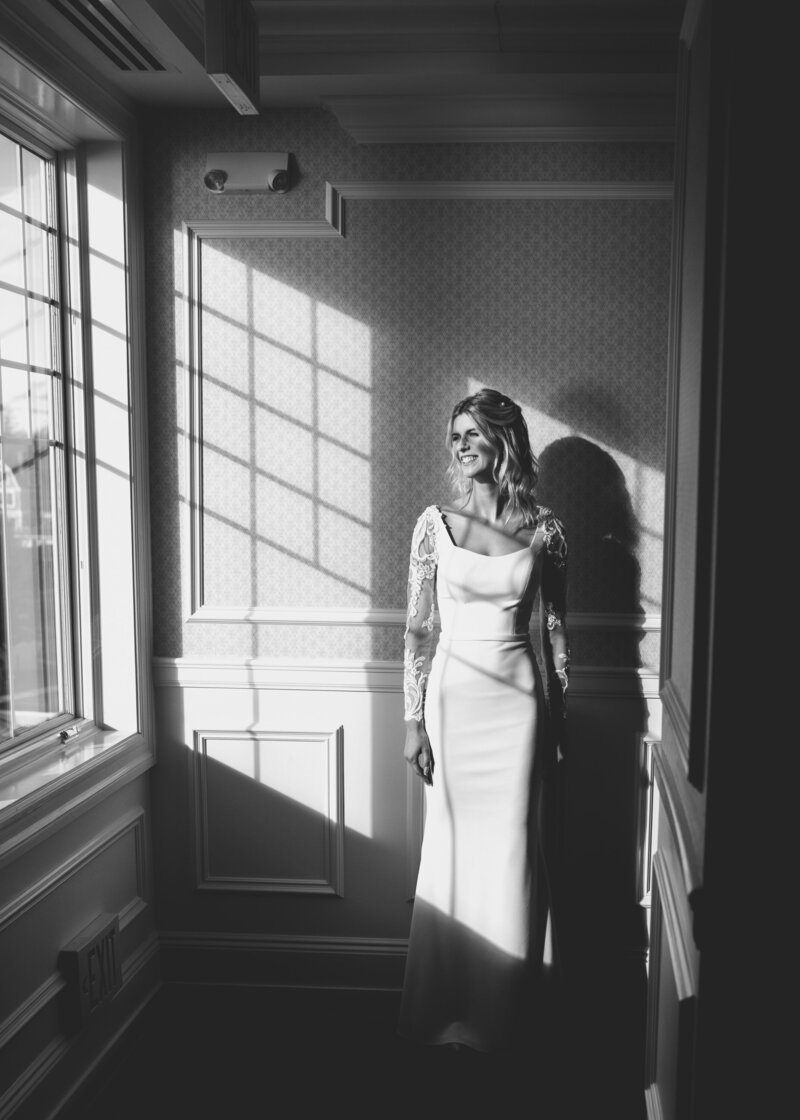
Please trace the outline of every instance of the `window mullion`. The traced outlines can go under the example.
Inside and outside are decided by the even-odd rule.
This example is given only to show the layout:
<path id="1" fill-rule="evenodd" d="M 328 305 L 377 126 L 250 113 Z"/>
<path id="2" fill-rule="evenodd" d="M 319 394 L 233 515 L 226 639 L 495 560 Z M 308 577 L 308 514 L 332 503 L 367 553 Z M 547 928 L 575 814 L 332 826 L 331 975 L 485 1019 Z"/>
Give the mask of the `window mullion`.
<path id="1" fill-rule="evenodd" d="M 63 344 L 63 325 L 66 319 L 67 304 L 59 258 L 61 231 L 59 216 L 59 184 L 56 173 L 56 161 L 50 161 L 47 168 L 47 188 L 48 262 L 50 279 L 49 330 L 51 345 L 51 389 L 49 403 L 52 420 L 51 486 L 58 499 L 54 505 L 53 533 L 57 540 L 56 554 L 60 560 L 58 575 L 61 609 L 57 612 L 58 642 L 61 653 L 59 660 L 59 690 L 71 714 L 75 716 L 82 713 L 80 696 L 76 688 L 74 632 L 80 625 L 72 590 L 75 556 L 72 549 L 73 497 L 67 470 L 67 417 L 68 397 Z"/>
<path id="2" fill-rule="evenodd" d="M 89 613 L 91 630 L 90 639 L 92 686 L 94 720 L 98 726 L 103 726 L 102 675 L 99 604 L 100 600 L 99 574 L 97 560 L 99 553 L 97 514 L 97 489 L 93 405 L 93 348 L 91 314 L 91 284 L 88 242 L 89 215 L 84 153 L 76 152 L 76 212 L 73 217 L 75 228 L 70 230 L 70 235 L 76 238 L 79 246 L 77 282 L 80 290 L 81 374 L 83 385 L 83 433 L 86 468 L 86 545 L 88 549 L 89 593 L 91 607 Z"/>
<path id="3" fill-rule="evenodd" d="M 2 553 L 0 560 L 3 576 L 2 595 L 3 622 L 5 634 L 6 678 L 7 683 L 8 725 L 8 737 L 13 737 L 16 725 L 15 708 L 15 696 L 13 662 L 11 645 L 12 641 L 10 608 L 8 591 L 9 585 L 9 568 L 7 548 L 7 532 L 6 515 L 10 505 L 6 484 L 6 459 L 4 454 L 2 460 L 2 508 L 3 512 Z M 0 425 L 2 424 L 3 408 L 3 397 L 2 380 L 0 376 Z"/>

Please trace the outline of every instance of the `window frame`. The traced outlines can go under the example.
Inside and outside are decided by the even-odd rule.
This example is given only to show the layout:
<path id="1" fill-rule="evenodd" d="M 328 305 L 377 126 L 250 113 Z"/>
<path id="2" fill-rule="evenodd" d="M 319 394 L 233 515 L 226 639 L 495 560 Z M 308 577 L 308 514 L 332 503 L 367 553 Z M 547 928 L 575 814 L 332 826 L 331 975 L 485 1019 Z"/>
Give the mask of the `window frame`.
<path id="1" fill-rule="evenodd" d="M 60 568 L 64 644 L 69 646 L 63 699 L 74 709 L 51 718 L 5 742 L 0 750 L 0 830 L 40 809 L 44 813 L 64 792 L 77 794 L 79 803 L 149 768 L 155 762 L 151 665 L 150 575 L 144 346 L 144 284 L 138 149 L 133 131 L 107 127 L 99 140 L 118 147 L 124 252 L 125 346 L 127 368 L 128 450 L 130 459 L 131 577 L 130 591 L 135 652 L 135 725 L 113 728 L 103 725 L 103 680 L 98 563 L 102 530 L 97 519 L 97 463 L 94 440 L 94 391 L 91 340 L 91 303 L 87 301 L 89 258 L 85 145 L 78 136 L 54 133 L 52 118 L 42 118 L 35 105 L 28 106 L 29 120 L 22 120 L 19 104 L 10 107 L 0 87 L 0 128 L 8 137 L 53 164 L 50 176 L 55 195 L 57 305 L 60 320 L 53 365 L 62 378 L 63 458 L 57 515 L 62 549 Z M 72 234 L 67 208 L 67 174 L 74 174 L 77 205 L 77 277 L 70 274 L 69 239 Z M 86 487 L 82 495 L 73 460 L 77 424 L 84 425 L 86 459 Z M 72 323 L 71 283 L 80 286 L 81 306 L 90 310 Z M 82 361 L 80 370 L 75 369 L 76 340 Z M 83 501 L 84 527 L 79 527 L 78 508 Z M 82 376 L 83 408 L 76 388 Z M 86 571 L 86 588 L 81 587 L 81 571 Z M 98 143 L 97 135 L 89 135 L 87 144 Z"/>
<path id="2" fill-rule="evenodd" d="M 61 632 L 59 644 L 64 681 L 63 694 L 66 706 L 76 709 L 51 716 L 0 743 L 0 762 L 16 750 L 22 757 L 26 747 L 40 748 L 79 720 L 77 712 L 84 706 L 78 700 L 74 669 L 76 642 L 82 635 L 74 635 L 74 573 L 73 566 L 78 559 L 71 538 L 70 527 L 73 491 L 66 434 L 70 424 L 71 395 L 67 390 L 72 381 L 65 368 L 63 237 L 59 202 L 61 169 L 58 153 L 20 134 L 19 128 L 8 127 L 4 118 L 0 115 L 0 131 L 10 140 L 39 158 L 46 164 L 48 225 L 55 230 L 55 250 L 51 253 L 48 245 L 52 278 L 50 298 L 57 304 L 58 330 L 51 332 L 51 366 L 54 376 L 60 383 L 60 409 L 55 417 L 51 440 L 60 450 L 54 469 L 56 483 L 53 493 L 53 535 L 57 538 L 59 611 Z"/>

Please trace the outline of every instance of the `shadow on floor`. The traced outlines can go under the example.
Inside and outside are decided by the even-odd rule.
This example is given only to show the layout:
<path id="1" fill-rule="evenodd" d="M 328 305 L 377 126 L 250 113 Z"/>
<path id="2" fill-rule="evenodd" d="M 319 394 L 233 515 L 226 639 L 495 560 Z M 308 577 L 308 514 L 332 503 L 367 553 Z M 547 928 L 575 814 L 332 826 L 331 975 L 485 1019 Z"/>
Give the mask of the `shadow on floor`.
<path id="1" fill-rule="evenodd" d="M 481 1117 L 493 1120 L 526 1116 L 540 1120 L 645 1120 L 640 1073 L 612 1060 L 617 1047 L 608 1044 L 615 1037 L 621 1047 L 618 991 L 615 1014 L 607 1017 L 603 1039 L 586 1039 L 586 1025 L 569 1021 L 580 1009 L 567 999 L 560 1020 L 518 1054 L 501 1058 L 439 1047 L 419 1049 L 396 1036 L 399 994 L 386 992 L 165 985 L 150 1004 L 123 1047 L 93 1086 L 57 1120 L 173 1120 L 177 1118 L 243 1120 L 344 1116 L 351 1120 L 396 1117 L 410 1120 Z"/>

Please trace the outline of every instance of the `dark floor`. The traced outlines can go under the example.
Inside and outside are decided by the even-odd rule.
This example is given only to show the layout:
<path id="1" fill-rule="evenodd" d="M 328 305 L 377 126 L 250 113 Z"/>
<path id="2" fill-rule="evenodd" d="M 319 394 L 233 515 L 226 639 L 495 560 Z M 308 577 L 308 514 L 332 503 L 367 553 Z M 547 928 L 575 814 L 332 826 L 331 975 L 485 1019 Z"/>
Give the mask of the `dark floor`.
<path id="1" fill-rule="evenodd" d="M 607 992 L 599 981 L 591 994 L 583 984 L 579 1001 L 564 998 L 541 1037 L 513 1057 L 500 1058 L 438 1047 L 418 1049 L 398 1038 L 395 1030 L 399 999 L 397 993 L 296 989 L 164 986 L 144 1013 L 130 1039 L 90 1089 L 58 1120 L 159 1120 L 176 1118 L 242 1120 L 253 1118 L 360 1117 L 414 1120 L 478 1117 L 494 1120 L 519 1117 L 547 1120 L 645 1120 L 642 1074 L 641 1022 L 638 1000 L 624 985 Z"/>

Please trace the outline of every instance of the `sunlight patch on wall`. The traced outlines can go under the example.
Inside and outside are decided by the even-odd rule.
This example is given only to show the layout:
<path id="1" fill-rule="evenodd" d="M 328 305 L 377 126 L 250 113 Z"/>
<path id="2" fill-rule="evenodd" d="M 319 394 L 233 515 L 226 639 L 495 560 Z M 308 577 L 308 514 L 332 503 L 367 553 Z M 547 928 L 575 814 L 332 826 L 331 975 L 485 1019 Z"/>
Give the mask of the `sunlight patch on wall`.
<path id="1" fill-rule="evenodd" d="M 250 307 L 250 327 L 258 334 L 284 349 L 310 359 L 314 356 L 315 343 L 319 343 L 315 336 L 315 303 L 308 295 L 249 266 L 247 272 L 251 289 L 251 297 L 245 305 Z"/>
<path id="2" fill-rule="evenodd" d="M 212 517 L 235 529 L 240 534 L 246 534 L 251 521 L 252 511 L 252 499 L 250 483 L 251 471 L 247 462 L 235 462 L 229 454 L 221 453 L 211 446 L 206 446 L 204 452 L 204 513 L 206 518 Z M 240 550 L 247 542 L 239 538 L 237 546 Z M 220 532 L 216 524 L 213 532 Z"/>
<path id="3" fill-rule="evenodd" d="M 253 351 L 253 368 L 257 403 L 267 410 L 278 411 L 293 419 L 308 425 L 313 424 L 315 381 L 313 365 L 304 357 L 293 354 L 266 338 L 254 337 L 252 341 Z"/>
<path id="4" fill-rule="evenodd" d="M 204 240 L 202 250 L 202 269 L 203 277 L 222 277 L 226 287 L 230 287 L 239 292 L 245 292 L 247 270 L 244 263 L 214 247 L 210 242 Z M 239 323 L 243 327 L 247 326 L 248 310 L 248 303 L 232 304 L 225 297 L 225 289 L 217 283 L 207 286 L 203 283 L 202 300 L 204 311 L 216 312 L 233 324 Z M 246 334 L 241 337 L 246 340 Z"/>
<path id="5" fill-rule="evenodd" d="M 207 757 L 304 806 L 317 813 L 327 816 L 329 808 L 328 770 L 320 762 L 320 748 L 311 751 L 308 744 L 254 739 L 252 742 L 220 739 L 208 739 L 206 746 Z"/>
<path id="6" fill-rule="evenodd" d="M 317 319 L 317 359 L 321 364 L 366 388 L 372 385 L 371 331 L 368 326 L 335 309 L 323 304 L 318 304 L 316 313 Z"/>
<path id="7" fill-rule="evenodd" d="M 314 503 L 311 497 L 291 489 L 270 478 L 259 477 L 257 481 L 255 506 L 256 514 L 256 531 L 260 540 L 265 541 L 274 533 L 276 523 L 282 525 L 281 540 L 290 553 L 300 556 L 307 556 L 313 552 L 315 526 Z"/>
<path id="8" fill-rule="evenodd" d="M 247 396 L 243 393 L 234 391 L 224 383 L 226 371 L 215 368 L 208 370 L 204 378 L 203 392 L 204 412 L 204 444 L 215 451 L 221 457 L 228 457 L 233 461 L 245 462 L 247 448 L 241 436 L 248 431 L 251 409 Z M 206 463 L 206 480 L 210 482 L 211 468 L 216 465 L 210 457 Z"/>
<path id="9" fill-rule="evenodd" d="M 202 357 L 196 383 L 202 430 L 199 465 L 203 507 L 195 515 L 202 547 L 202 588 L 198 606 L 231 607 L 231 622 L 242 617 L 241 608 L 367 607 L 371 605 L 372 399 L 372 337 L 368 326 L 272 277 L 260 267 L 227 254 L 221 246 L 201 243 L 200 337 L 191 349 Z M 264 250 L 263 244 L 237 242 L 237 252 L 256 256 Z M 242 534 L 237 548 L 230 528 L 239 525 Z"/>
<path id="10" fill-rule="evenodd" d="M 344 447 L 322 440 L 319 447 L 319 481 L 318 494 L 322 501 L 341 510 L 344 514 L 349 514 L 359 523 L 369 522 L 371 518 L 371 465 L 369 460 Z"/>
<path id="11" fill-rule="evenodd" d="M 371 394 L 360 387 L 352 384 L 333 373 L 320 369 L 318 377 L 319 427 L 324 434 L 366 456 L 371 453 Z"/>
<path id="12" fill-rule="evenodd" d="M 315 446 L 317 441 L 314 432 L 270 411 L 256 407 L 254 419 L 255 435 L 251 464 L 257 474 L 265 474 L 279 482 L 283 481 L 306 492 L 313 498 L 315 483 Z M 244 442 L 243 451 L 248 446 Z"/>
<path id="13" fill-rule="evenodd" d="M 355 591 L 350 597 L 350 602 L 358 606 L 368 606 L 370 602 L 368 591 L 371 579 L 372 561 L 372 532 L 369 526 L 356 524 L 352 518 L 322 507 L 319 512 L 319 559 L 323 568 L 339 575 Z M 354 589 L 364 589 L 360 593 Z"/>

